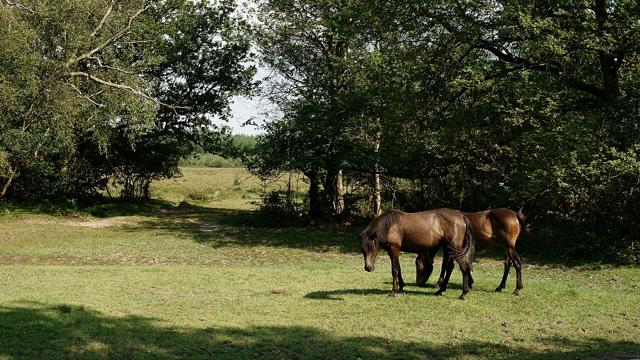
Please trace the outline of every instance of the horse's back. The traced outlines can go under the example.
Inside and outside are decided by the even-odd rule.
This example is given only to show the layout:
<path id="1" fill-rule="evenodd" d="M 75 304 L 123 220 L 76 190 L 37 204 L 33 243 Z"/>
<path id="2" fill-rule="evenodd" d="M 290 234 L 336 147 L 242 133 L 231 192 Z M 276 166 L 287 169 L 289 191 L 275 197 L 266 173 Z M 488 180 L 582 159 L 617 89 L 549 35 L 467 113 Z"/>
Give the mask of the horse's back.
<path id="1" fill-rule="evenodd" d="M 490 247 L 497 241 L 503 243 L 514 246 L 521 229 L 516 212 L 506 208 L 497 208 L 493 209 L 469 213 L 465 213 L 465 216 L 471 221 L 478 248 L 483 249 Z"/>
<path id="2" fill-rule="evenodd" d="M 464 219 L 462 213 L 456 210 L 444 208 L 413 213 L 403 213 L 400 217 L 400 224 L 402 228 L 403 238 L 403 248 L 407 251 L 412 251 L 416 252 L 433 247 L 438 246 L 443 239 L 451 236 L 451 233 L 456 231 L 456 226 L 464 225 Z"/>

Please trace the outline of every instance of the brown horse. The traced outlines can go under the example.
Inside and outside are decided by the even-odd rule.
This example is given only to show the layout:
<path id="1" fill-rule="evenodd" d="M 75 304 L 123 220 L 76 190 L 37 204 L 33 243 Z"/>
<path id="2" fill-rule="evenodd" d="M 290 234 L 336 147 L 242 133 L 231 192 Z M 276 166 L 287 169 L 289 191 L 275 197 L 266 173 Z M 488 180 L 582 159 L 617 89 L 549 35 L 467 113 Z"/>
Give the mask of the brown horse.
<path id="1" fill-rule="evenodd" d="M 482 250 L 499 243 L 503 245 L 505 250 L 504 271 L 502 279 L 495 292 L 499 292 L 505 288 L 508 275 L 511 265 L 515 267 L 517 276 L 515 294 L 516 296 L 523 287 L 521 273 L 522 262 L 515 249 L 517 240 L 524 225 L 525 217 L 521 210 L 517 212 L 504 208 L 498 208 L 485 211 L 464 214 L 471 222 L 473 230 L 473 238 L 477 249 Z M 419 286 L 425 285 L 433 269 L 433 260 L 438 248 L 430 251 L 421 253 L 416 257 L 416 281 Z M 442 264 L 442 269 L 438 283 L 447 282 L 455 265 L 445 257 Z M 474 285 L 471 277 L 470 286 Z"/>
<path id="2" fill-rule="evenodd" d="M 391 258 L 393 283 L 393 287 L 388 296 L 393 296 L 402 292 L 404 285 L 401 273 L 399 257 L 401 251 L 421 254 L 443 246 L 446 258 L 458 262 L 463 275 L 463 292 L 459 299 L 464 299 L 470 288 L 469 280 L 471 276 L 471 265 L 474 249 L 470 222 L 461 212 L 449 209 L 439 209 L 435 210 L 416 213 L 407 213 L 395 210 L 387 212 L 377 217 L 369 223 L 359 236 L 363 255 L 365 260 L 365 271 L 370 272 L 374 271 L 376 257 L 379 249 L 385 250 Z M 443 282 L 436 294 L 439 295 L 446 290 L 447 282 Z"/>

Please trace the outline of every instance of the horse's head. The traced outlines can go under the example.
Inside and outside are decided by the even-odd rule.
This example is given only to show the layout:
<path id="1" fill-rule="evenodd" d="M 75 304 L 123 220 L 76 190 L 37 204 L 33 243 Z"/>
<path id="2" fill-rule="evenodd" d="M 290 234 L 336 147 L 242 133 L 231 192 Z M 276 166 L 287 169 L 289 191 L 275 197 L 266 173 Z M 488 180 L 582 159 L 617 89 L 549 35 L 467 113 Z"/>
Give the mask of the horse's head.
<path id="1" fill-rule="evenodd" d="M 359 235 L 361 246 L 362 253 L 364 257 L 365 263 L 364 269 L 368 272 L 372 272 L 375 268 L 375 262 L 377 255 L 379 242 L 377 238 L 376 232 L 370 230 L 369 226 Z"/>

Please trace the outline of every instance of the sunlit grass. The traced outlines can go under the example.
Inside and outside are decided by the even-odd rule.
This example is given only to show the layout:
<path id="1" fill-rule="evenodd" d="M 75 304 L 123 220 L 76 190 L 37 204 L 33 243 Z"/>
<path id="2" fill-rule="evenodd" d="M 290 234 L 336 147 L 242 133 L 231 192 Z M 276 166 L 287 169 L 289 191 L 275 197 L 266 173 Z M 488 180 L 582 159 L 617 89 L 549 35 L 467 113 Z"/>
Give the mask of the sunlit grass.
<path id="1" fill-rule="evenodd" d="M 466 301 L 458 300 L 461 276 L 457 269 L 452 278 L 452 288 L 442 297 L 434 296 L 433 277 L 426 288 L 414 287 L 414 257 L 408 253 L 401 258 L 407 293 L 392 299 L 387 297 L 391 281 L 389 259 L 381 253 L 375 273 L 365 273 L 355 237 L 359 229 L 323 228 L 280 228 L 268 225 L 251 210 L 252 188 L 262 186 L 256 178 L 246 180 L 234 191 L 235 178 L 247 173 L 236 169 L 186 169 L 184 178 L 155 184 L 152 194 L 163 201 L 127 210 L 121 203 L 111 208 L 100 207 L 68 216 L 54 216 L 13 208 L 0 215 L 0 359 L 236 359 L 243 358 L 362 359 L 485 358 L 510 359 L 609 358 L 620 355 L 640 355 L 640 306 L 638 302 L 640 272 L 638 268 L 589 266 L 566 268 L 558 263 L 527 265 L 523 271 L 525 289 L 519 297 L 513 296 L 514 277 L 503 294 L 493 292 L 502 274 L 502 262 L 481 256 L 473 267 L 476 282 Z M 187 196 L 194 192 L 208 193 L 226 191 L 220 199 L 190 200 Z"/>

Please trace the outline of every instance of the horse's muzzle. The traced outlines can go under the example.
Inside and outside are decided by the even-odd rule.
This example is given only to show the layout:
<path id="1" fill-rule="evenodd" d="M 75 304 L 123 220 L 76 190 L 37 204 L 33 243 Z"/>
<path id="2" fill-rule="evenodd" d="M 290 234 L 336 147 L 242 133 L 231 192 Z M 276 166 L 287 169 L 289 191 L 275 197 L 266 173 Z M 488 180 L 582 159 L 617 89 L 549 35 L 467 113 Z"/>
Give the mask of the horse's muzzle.
<path id="1" fill-rule="evenodd" d="M 365 263 L 364 269 L 365 267 L 365 271 L 369 272 L 373 272 L 374 270 L 374 266 L 366 264 Z"/>

